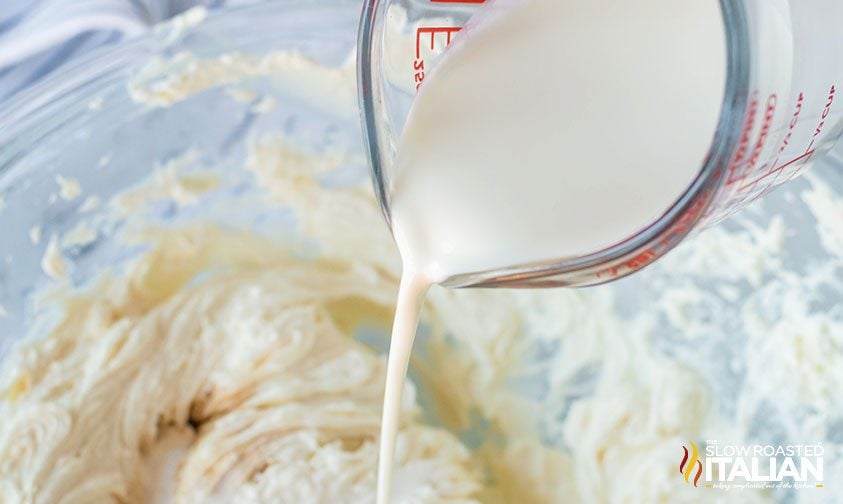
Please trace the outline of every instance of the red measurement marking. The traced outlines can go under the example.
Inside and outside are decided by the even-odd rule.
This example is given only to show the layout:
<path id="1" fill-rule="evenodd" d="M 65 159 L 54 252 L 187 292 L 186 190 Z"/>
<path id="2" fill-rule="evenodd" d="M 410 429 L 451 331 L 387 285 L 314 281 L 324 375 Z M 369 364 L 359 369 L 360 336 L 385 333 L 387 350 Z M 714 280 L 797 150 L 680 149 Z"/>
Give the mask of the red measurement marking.
<path id="1" fill-rule="evenodd" d="M 821 115 L 821 119 L 819 123 L 816 128 L 815 132 L 813 136 L 814 142 L 822 132 L 824 128 L 826 119 L 827 119 L 831 112 L 832 106 L 834 102 L 836 92 L 836 88 L 833 84 L 830 89 L 827 103 Z"/>
<path id="2" fill-rule="evenodd" d="M 759 103 L 757 99 L 757 95 L 753 95 L 752 99 L 747 110 L 747 116 L 736 152 L 733 160 L 728 170 L 727 184 L 733 184 L 746 176 L 738 173 L 747 154 L 751 140 L 750 134 L 754 126 Z"/>
<path id="3" fill-rule="evenodd" d="M 768 194 L 779 185 L 777 183 L 784 170 L 778 170 L 775 177 L 767 185 L 755 198 L 756 199 L 762 198 Z M 811 156 L 809 155 L 804 162 L 800 167 L 807 163 Z M 790 178 L 786 179 L 790 181 Z"/>
<path id="4" fill-rule="evenodd" d="M 742 191 L 747 188 L 754 186 L 768 177 L 780 172 L 790 166 L 801 161 L 805 161 L 813 155 L 815 151 L 811 150 L 780 166 L 776 166 L 764 174 L 752 181 L 740 187 L 737 191 Z"/>
<path id="5" fill-rule="evenodd" d="M 429 47 L 432 52 L 436 46 L 436 35 L 445 33 L 446 37 L 445 43 L 446 47 L 451 43 L 453 34 L 460 31 L 462 27 L 423 27 L 417 29 L 416 38 L 416 58 L 413 63 L 414 79 L 417 91 L 426 77 L 425 70 L 425 60 L 421 57 L 422 35 L 429 35 Z M 481 2 L 472 2 L 475 3 L 483 3 Z"/>
<path id="6" fill-rule="evenodd" d="M 836 85 L 831 85 L 829 92 L 828 99 L 821 115 L 821 119 L 815 131 L 811 141 L 804 155 L 806 157 L 805 161 L 789 174 L 785 182 L 789 181 L 796 177 L 806 165 L 815 151 L 814 146 L 822 133 L 827 119 L 830 116 L 836 95 Z"/>
<path id="7" fill-rule="evenodd" d="M 796 109 L 792 117 L 788 127 L 788 131 L 778 152 L 779 156 L 785 151 L 788 146 L 794 130 L 798 123 L 798 120 L 803 108 L 804 98 L 803 92 L 800 92 L 797 101 L 796 105 Z"/>
<path id="8" fill-rule="evenodd" d="M 799 165 L 799 167 L 792 172 L 790 174 L 785 181 L 786 182 L 791 180 L 797 176 L 807 164 L 810 159 L 815 151 L 810 151 L 807 155 L 806 159 L 803 163 Z"/>
<path id="9" fill-rule="evenodd" d="M 417 59 L 421 58 L 421 39 L 422 35 L 430 35 L 430 41 L 429 46 L 430 50 L 435 50 L 436 36 L 438 34 L 445 33 L 447 36 L 446 44 L 450 44 L 451 40 L 453 34 L 460 31 L 462 27 L 423 27 L 417 29 L 416 40 L 416 57 Z"/>
<path id="10" fill-rule="evenodd" d="M 595 278 L 618 278 L 622 272 L 639 270 L 652 263 L 677 243 L 679 238 L 687 234 L 693 226 L 699 219 L 706 208 L 711 194 L 707 192 L 701 195 L 682 215 L 677 221 L 654 246 L 649 247 L 631 258 L 615 266 L 610 267 L 595 273 Z"/>
<path id="11" fill-rule="evenodd" d="M 462 27 L 456 27 L 452 26 L 444 27 L 438 27 L 424 27 L 418 28 L 416 32 L 415 59 L 413 63 L 414 80 L 416 84 L 416 90 L 419 89 L 426 76 L 425 71 L 425 60 L 421 57 L 422 39 L 422 35 L 430 35 L 429 49 L 432 51 L 436 49 L 436 35 L 445 33 L 445 47 L 451 44 L 453 34 L 460 31 Z M 430 3 L 459 4 L 483 4 L 487 0 L 429 0 Z"/>
<path id="12" fill-rule="evenodd" d="M 763 122 L 760 130 L 759 135 L 750 158 L 748 167 L 745 172 L 747 175 L 754 170 L 760 158 L 766 143 L 768 139 L 772 124 L 775 115 L 777 103 L 777 94 L 772 94 L 767 99 Z"/>
<path id="13" fill-rule="evenodd" d="M 780 167 L 775 171 L 776 175 L 767 185 L 763 190 L 752 196 L 751 200 L 753 201 L 764 197 L 777 187 L 791 180 L 798 175 L 801 171 L 808 163 L 815 152 L 814 150 L 809 150 L 798 158 Z M 799 161 L 801 161 L 798 167 L 790 173 L 784 181 L 778 184 L 777 183 L 785 168 Z"/>

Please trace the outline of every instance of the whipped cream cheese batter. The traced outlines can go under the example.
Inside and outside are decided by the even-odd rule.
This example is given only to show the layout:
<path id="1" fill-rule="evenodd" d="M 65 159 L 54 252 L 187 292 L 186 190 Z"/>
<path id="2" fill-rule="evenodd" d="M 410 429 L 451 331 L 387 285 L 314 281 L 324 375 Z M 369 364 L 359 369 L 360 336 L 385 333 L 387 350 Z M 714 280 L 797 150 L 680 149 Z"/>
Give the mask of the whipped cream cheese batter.
<path id="1" fill-rule="evenodd" d="M 369 502 L 373 502 L 385 358 L 353 340 L 355 326 L 388 327 L 396 299 L 400 263 L 367 184 L 327 188 L 317 180 L 354 160 L 337 153 L 312 154 L 277 134 L 253 139 L 245 166 L 268 197 L 267 205 L 283 205 L 299 215 L 300 232 L 319 245 L 320 259 L 304 260 L 289 245 L 209 224 L 146 231 L 141 237 L 152 246 L 124 272 L 104 277 L 85 291 L 58 295 L 65 312 L 52 331 L 19 346 L 0 369 L 0 502 Z M 772 420 L 790 423 L 810 441 L 824 440 L 828 482 L 842 474 L 838 446 L 831 436 L 834 418 L 843 406 L 831 383 L 840 383 L 839 366 L 821 366 L 817 356 L 843 344 L 839 314 L 815 311 L 811 293 L 837 291 L 843 258 L 835 248 L 825 268 L 806 277 L 781 268 L 782 236 L 794 231 L 777 220 L 754 231 L 709 230 L 648 271 L 653 288 L 671 287 L 649 297 L 660 302 L 629 319 L 616 303 L 614 288 L 525 292 L 431 290 L 423 310 L 424 336 L 416 345 L 412 379 L 404 389 L 393 493 L 395 502 L 709 502 L 710 495 L 688 487 L 676 474 L 682 444 L 692 439 L 748 440 L 759 406 L 773 402 L 781 409 Z M 745 332 L 747 379 L 727 394 L 716 387 L 723 370 L 710 368 L 696 356 L 732 341 Z M 762 297 L 739 307 L 734 332 L 720 332 L 717 316 L 732 317 L 722 298 L 698 284 L 713 275 L 722 288 L 752 282 Z M 803 196 L 819 209 L 839 207 L 840 202 L 822 182 Z M 768 492 L 744 490 L 717 494 L 721 502 L 774 502 Z M 659 331 L 680 339 L 666 353 Z M 784 290 L 780 311 L 762 307 Z M 832 246 L 840 236 L 824 233 L 822 242 Z M 735 392 L 739 415 L 727 413 Z M 141 213 L 131 227 L 148 228 Z M 151 190 L 150 197 L 178 198 Z"/>
<path id="2" fill-rule="evenodd" d="M 168 486 L 166 502 L 372 502 L 384 375 L 384 360 L 351 338 L 341 326 L 343 317 L 359 316 L 358 307 L 370 305 L 371 312 L 386 308 L 392 285 L 388 278 L 365 278 L 350 264 L 297 262 L 258 238 L 202 226 L 156 236 L 154 248 L 134 265 L 124 278 L 103 280 L 92 291 L 66 300 L 66 315 L 46 338 L 19 350 L 0 381 L 0 503 L 149 502 L 163 478 L 152 476 L 162 465 L 161 445 L 169 445 L 175 432 L 183 440 Z M 451 433 L 421 425 L 411 385 L 402 406 L 396 481 L 402 502 L 465 502 L 479 487 L 479 475 L 470 467 L 468 452 Z M 191 284 L 191 280 L 207 269 L 218 271 L 211 278 Z"/>

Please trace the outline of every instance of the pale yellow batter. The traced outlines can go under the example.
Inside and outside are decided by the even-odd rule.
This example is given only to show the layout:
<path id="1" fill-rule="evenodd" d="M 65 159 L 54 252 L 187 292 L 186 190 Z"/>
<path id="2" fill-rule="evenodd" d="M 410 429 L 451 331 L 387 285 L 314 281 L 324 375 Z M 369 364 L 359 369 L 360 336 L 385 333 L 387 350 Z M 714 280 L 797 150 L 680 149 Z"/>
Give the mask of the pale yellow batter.
<path id="1" fill-rule="evenodd" d="M 107 273 L 85 291 L 56 293 L 46 300 L 63 314 L 44 337 L 22 345 L 0 365 L 0 503 L 193 502 L 248 503 L 373 502 L 385 358 L 353 338 L 360 324 L 387 329 L 394 307 L 400 261 L 367 184 L 326 189 L 317 179 L 351 161 L 340 153 L 305 153 L 281 136 L 253 138 L 245 165 L 271 204 L 291 208 L 298 217 L 296 232 L 319 249 L 306 259 L 282 236 L 266 238 L 205 223 L 163 231 L 130 218 L 149 199 L 166 199 L 189 207 L 218 185 L 212 175 L 189 173 L 189 155 L 161 167 L 148 183 L 105 205 L 133 232 L 115 239 L 145 241 L 152 246 L 125 271 Z M 840 320 L 811 311 L 806 300 L 788 298 L 790 317 L 771 324 L 768 315 L 748 304 L 741 325 L 753 342 L 777 344 L 758 353 L 754 343 L 747 353 L 748 378 L 739 401 L 738 422 L 718 411 L 718 397 L 698 370 L 652 345 L 654 316 L 663 313 L 681 338 L 708 338 L 711 332 L 685 311 L 723 304 L 686 283 L 667 289 L 647 316 L 627 320 L 618 315 L 611 289 L 528 292 L 432 290 L 423 313 L 425 328 L 412 369 L 432 422 L 422 416 L 417 390 L 406 390 L 394 485 L 400 503 L 710 502 L 711 493 L 687 486 L 677 474 L 682 445 L 690 439 L 746 439 L 750 423 L 739 415 L 764 399 L 814 411 L 814 417 L 796 419 L 808 442 L 829 438 L 823 426 L 841 409 L 840 396 L 821 384 L 841 383 L 839 367 L 817 365 L 843 344 Z M 784 231 L 775 220 L 768 229 L 736 235 L 712 229 L 662 262 L 678 276 L 690 268 L 759 285 L 759 293 L 813 288 L 810 279 L 772 276 Z M 316 64 L 288 54 L 248 63 L 246 75 L 292 67 L 296 74 L 329 75 L 353 94 L 353 71 L 311 68 Z M 56 237 L 44 265 L 60 282 L 73 265 L 62 249 L 66 237 Z M 716 495 L 723 502 L 767 502 L 771 497 L 763 492 L 733 491 Z M 154 87 L 134 87 L 139 96 L 181 98 L 182 94 L 153 79 Z M 812 207 L 839 209 L 839 201 L 817 186 L 807 197 Z M 842 474 L 835 443 L 827 441 L 827 482 Z M 206 77 L 224 76 L 230 57 L 197 65 Z M 837 221 L 829 220 L 823 243 L 840 244 Z M 578 376 L 593 373 L 593 389 L 577 391 Z M 541 374 L 540 395 L 518 380 Z M 179 78 L 193 91 L 219 84 Z M 817 494 L 798 495 L 806 503 Z"/>
<path id="2" fill-rule="evenodd" d="M 67 300 L 67 315 L 46 339 L 21 350 L 3 377 L 0 435 L 0 502 L 79 503 L 106 502 L 144 502 L 167 480 L 173 502 L 372 502 L 376 448 L 384 375 L 384 360 L 351 339 L 342 325 L 357 316 L 387 310 L 393 288 L 390 277 L 363 275 L 348 264 L 310 264 L 285 258 L 277 249 L 251 236 L 227 235 L 215 228 L 202 226 L 157 237 L 155 249 L 138 261 L 125 278 L 104 281 L 90 292 Z M 465 502 L 478 488 L 478 476 L 469 468 L 467 451 L 449 433 L 419 425 L 412 392 L 408 394 L 399 452 L 398 488 L 410 502 Z M 209 267 L 217 270 L 213 277 L 190 286 L 189 280 Z M 183 453 L 167 474 L 162 463 L 181 446 Z M 159 453 L 161 444 L 173 444 L 169 455 Z"/>
<path id="3" fill-rule="evenodd" d="M 320 246 L 311 260 L 290 253 L 282 235 L 276 241 L 204 223 L 172 230 L 148 229 L 121 238 L 154 244 L 126 272 L 109 275 L 84 292 L 52 295 L 65 314 L 50 335 L 21 347 L 7 359 L 0 381 L 0 503 L 178 502 L 283 502 L 373 502 L 385 358 L 352 339 L 357 326 L 388 327 L 396 298 L 398 262 L 392 242 L 366 185 L 328 189 L 316 179 L 350 160 L 339 154 L 312 155 L 276 136 L 253 140 L 246 164 L 272 203 L 283 202 L 299 215 L 299 230 Z M 705 382 L 691 369 L 649 351 L 648 330 L 621 322 L 604 291 L 503 292 L 457 292 L 436 288 L 424 309 L 428 334 L 413 365 L 429 394 L 428 407 L 442 427 L 425 426 L 412 389 L 406 390 L 394 492 L 400 503 L 470 502 L 515 503 L 665 501 L 676 495 L 702 502 L 705 494 L 691 493 L 673 474 L 677 449 L 689 437 L 711 432 L 713 400 Z M 554 423 L 569 449 L 547 447 L 539 428 L 557 394 L 565 394 L 571 377 L 598 363 L 605 369 L 593 394 L 574 403 L 566 420 Z M 159 177 L 128 191 L 110 205 L 122 216 L 127 198 L 142 206 L 142 195 L 193 204 L 215 185 L 186 182 L 209 179 L 185 172 L 183 158 L 167 177 L 190 195 L 158 192 Z M 542 340 L 565 347 L 549 367 L 549 395 L 545 402 L 534 400 L 509 383 L 514 376 L 531 373 L 531 347 Z M 470 451 L 452 433 L 481 432 Z M 722 495 L 745 503 L 764 498 L 747 492 Z"/>

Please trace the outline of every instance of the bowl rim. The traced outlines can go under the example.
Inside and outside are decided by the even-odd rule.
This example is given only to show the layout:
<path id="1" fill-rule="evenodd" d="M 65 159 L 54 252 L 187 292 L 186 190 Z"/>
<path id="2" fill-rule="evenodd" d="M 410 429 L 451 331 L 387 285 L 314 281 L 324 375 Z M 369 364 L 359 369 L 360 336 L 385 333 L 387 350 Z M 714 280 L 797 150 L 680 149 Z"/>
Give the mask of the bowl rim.
<path id="1" fill-rule="evenodd" d="M 0 177 L 16 158 L 21 138 L 34 131 L 44 134 L 43 128 L 46 122 L 68 110 L 77 111 L 87 110 L 88 102 L 114 86 L 125 86 L 127 73 L 139 68 L 155 55 L 168 55 L 167 51 L 176 48 L 183 39 L 195 34 L 221 33 L 235 45 L 257 43 L 278 33 L 277 22 L 290 18 L 290 14 L 297 11 L 315 13 L 326 11 L 353 8 L 355 21 L 361 6 L 356 0 L 321 0 L 317 3 L 307 0 L 276 0 L 269 2 L 248 4 L 209 9 L 207 17 L 200 23 L 186 29 L 175 26 L 178 16 L 153 26 L 142 34 L 97 48 L 73 58 L 43 78 L 13 95 L 0 105 Z"/>

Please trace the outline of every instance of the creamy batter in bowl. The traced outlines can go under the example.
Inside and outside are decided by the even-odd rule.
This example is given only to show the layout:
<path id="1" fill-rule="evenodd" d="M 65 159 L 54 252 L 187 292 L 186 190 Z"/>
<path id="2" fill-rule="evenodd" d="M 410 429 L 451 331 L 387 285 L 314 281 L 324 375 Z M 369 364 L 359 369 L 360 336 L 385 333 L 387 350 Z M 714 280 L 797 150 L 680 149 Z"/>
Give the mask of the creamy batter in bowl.
<path id="1" fill-rule="evenodd" d="M 0 124 L 0 307 L 0 502 L 372 502 L 385 342 L 397 286 L 398 256 L 370 192 L 359 139 L 352 54 L 359 5 L 355 2 L 289 2 L 208 16 L 196 10 L 148 37 L 85 61 L 13 103 Z M 824 444 L 826 489 L 807 491 L 733 491 L 716 495 L 723 500 L 833 502 L 839 495 L 843 368 L 843 238 L 839 164 L 817 168 L 817 178 L 794 183 L 736 221 L 700 236 L 658 265 L 625 281 L 594 289 L 535 292 L 434 291 L 426 308 L 399 447 L 396 486 L 403 502 L 707 502 L 711 495 L 684 482 L 677 469 L 688 441 Z"/>

